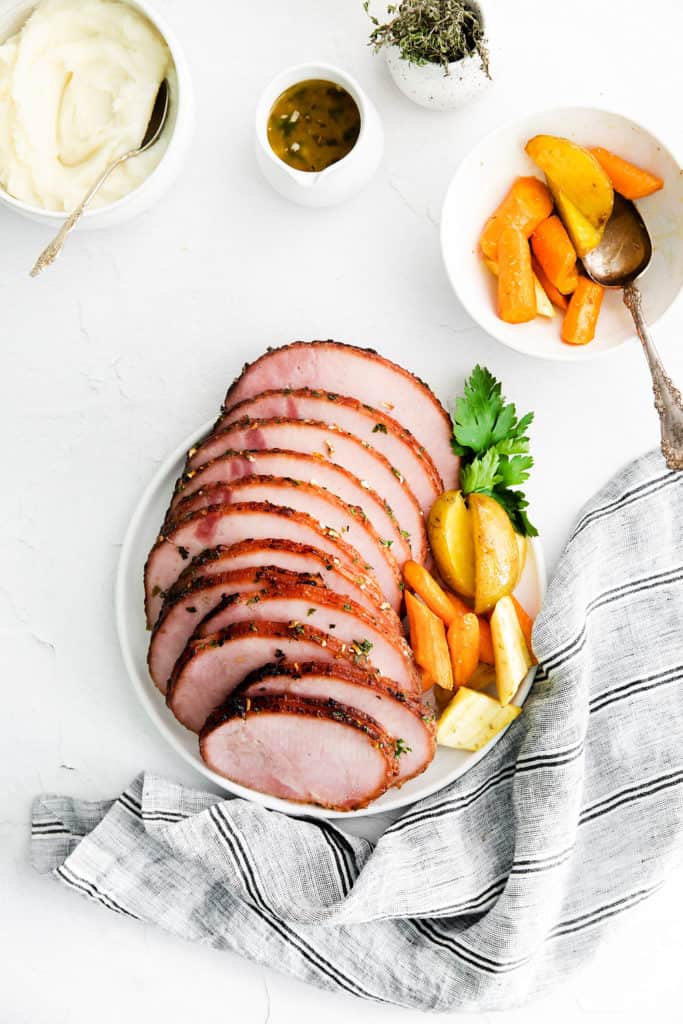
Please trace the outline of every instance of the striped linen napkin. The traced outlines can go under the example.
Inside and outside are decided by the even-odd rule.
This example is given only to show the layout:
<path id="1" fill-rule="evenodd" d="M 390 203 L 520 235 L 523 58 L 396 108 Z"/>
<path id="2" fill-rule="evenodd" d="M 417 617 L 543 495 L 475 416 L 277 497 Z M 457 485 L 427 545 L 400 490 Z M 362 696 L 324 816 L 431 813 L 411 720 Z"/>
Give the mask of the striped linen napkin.
<path id="1" fill-rule="evenodd" d="M 329 823 L 290 818 L 245 801 L 189 790 L 147 773 L 141 776 L 114 802 L 90 803 L 44 795 L 34 803 L 32 853 L 35 868 L 109 909 L 161 927 L 181 937 L 230 950 L 323 987 L 422 1010 L 493 1009 L 515 1005 L 564 977 L 593 951 L 610 919 L 648 897 L 661 885 L 683 829 L 683 474 L 668 473 L 659 453 L 651 453 L 623 470 L 584 509 L 563 555 L 535 628 L 534 643 L 541 667 L 523 713 L 484 760 L 446 790 L 406 810 L 373 844 Z"/>

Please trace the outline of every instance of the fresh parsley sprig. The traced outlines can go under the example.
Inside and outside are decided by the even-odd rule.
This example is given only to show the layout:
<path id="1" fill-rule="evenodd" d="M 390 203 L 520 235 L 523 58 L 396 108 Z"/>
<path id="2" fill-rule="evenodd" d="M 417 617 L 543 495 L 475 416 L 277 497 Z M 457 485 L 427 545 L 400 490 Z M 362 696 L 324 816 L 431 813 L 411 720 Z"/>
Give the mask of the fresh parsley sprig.
<path id="1" fill-rule="evenodd" d="M 529 449 L 528 429 L 535 414 L 529 413 L 518 419 L 515 404 L 505 402 L 500 383 L 485 367 L 476 365 L 465 385 L 463 395 L 456 400 L 453 422 L 454 426 L 453 451 L 462 458 L 461 487 L 464 494 L 478 492 L 490 495 L 505 509 L 516 531 L 525 536 L 537 536 L 538 532 L 529 520 L 526 511 L 528 502 L 522 491 L 513 489 L 527 481 L 533 462 Z"/>

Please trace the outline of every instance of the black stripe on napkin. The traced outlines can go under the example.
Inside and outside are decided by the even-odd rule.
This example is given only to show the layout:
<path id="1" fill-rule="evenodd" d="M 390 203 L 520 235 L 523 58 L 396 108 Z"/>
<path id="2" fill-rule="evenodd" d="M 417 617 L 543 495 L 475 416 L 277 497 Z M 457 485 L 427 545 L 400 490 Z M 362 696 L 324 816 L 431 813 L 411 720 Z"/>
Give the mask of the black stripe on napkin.
<path id="1" fill-rule="evenodd" d="M 310 946 L 283 921 L 277 918 L 269 909 L 260 894 L 251 864 L 229 819 L 222 815 L 218 804 L 209 809 L 210 815 L 227 846 L 240 873 L 251 898 L 251 906 L 254 912 L 279 935 L 286 943 L 295 948 L 310 965 L 316 968 L 339 986 L 352 994 L 375 998 L 350 979 L 343 975 Z"/>
<path id="2" fill-rule="evenodd" d="M 636 786 L 627 787 L 614 793 L 610 796 L 587 807 L 580 813 L 579 824 L 585 824 L 620 807 L 650 796 L 683 783 L 683 768 L 651 779 Z"/>
<path id="3" fill-rule="evenodd" d="M 56 873 L 69 885 L 74 888 L 100 903 L 107 908 L 125 916 L 138 920 L 141 920 L 137 915 L 123 907 L 118 903 L 109 895 L 100 891 L 93 883 L 75 874 L 72 870 L 67 868 L 64 863 L 55 869 Z"/>
<path id="4" fill-rule="evenodd" d="M 570 543 L 591 523 L 604 518 L 642 498 L 647 497 L 680 480 L 676 472 L 668 472 L 660 476 L 653 478 L 624 493 L 618 498 L 606 505 L 592 510 L 579 520 L 570 538 Z"/>

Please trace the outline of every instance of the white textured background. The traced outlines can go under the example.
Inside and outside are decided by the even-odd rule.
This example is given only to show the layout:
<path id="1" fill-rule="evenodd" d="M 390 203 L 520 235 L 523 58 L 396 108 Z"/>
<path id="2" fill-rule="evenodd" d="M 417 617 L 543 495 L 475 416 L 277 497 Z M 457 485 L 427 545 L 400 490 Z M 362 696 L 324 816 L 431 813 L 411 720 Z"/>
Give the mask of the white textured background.
<path id="1" fill-rule="evenodd" d="M 120 543 L 137 496 L 166 451 L 216 411 L 229 380 L 245 360 L 270 345 L 298 338 L 334 337 L 374 346 L 420 373 L 449 401 L 476 360 L 485 361 L 523 408 L 534 407 L 536 472 L 529 492 L 552 567 L 579 506 L 620 464 L 657 443 L 657 425 L 641 353 L 634 344 L 609 360 L 574 365 L 532 362 L 500 347 L 470 323 L 449 290 L 440 261 L 437 227 L 442 196 L 459 159 L 484 132 L 528 109 L 574 103 L 606 105 L 644 122 L 681 152 L 683 4 L 676 0 L 573 0 L 487 0 L 496 57 L 496 84 L 479 103 L 454 116 L 424 112 L 403 99 L 365 46 L 368 28 L 359 0 L 158 1 L 188 51 L 199 103 L 195 146 L 179 183 L 158 206 L 128 226 L 74 237 L 59 264 L 35 282 L 26 273 L 47 237 L 41 228 L 2 211 L 0 412 L 4 427 L 0 554 L 0 647 L 2 658 L 0 829 L 0 1024 L 69 1024 L 238 1018 L 247 1024 L 361 1021 L 415 1020 L 420 1016 L 318 992 L 229 956 L 190 946 L 103 911 L 33 873 L 27 862 L 29 806 L 38 790 L 64 791 L 90 798 L 115 795 L 143 766 L 195 783 L 198 779 L 166 749 L 144 717 L 121 668 L 113 618 L 113 582 Z M 262 86 L 281 67 L 307 59 L 330 60 L 352 71 L 375 100 L 385 124 L 387 145 L 384 165 L 364 194 L 337 210 L 310 212 L 288 205 L 261 183 L 251 152 L 252 109 Z M 681 1021 L 683 874 L 679 871 L 657 897 L 615 923 L 595 962 L 544 1003 L 490 1018 L 498 1023 Z M 674 376 L 683 384 L 682 308 L 656 334 Z"/>

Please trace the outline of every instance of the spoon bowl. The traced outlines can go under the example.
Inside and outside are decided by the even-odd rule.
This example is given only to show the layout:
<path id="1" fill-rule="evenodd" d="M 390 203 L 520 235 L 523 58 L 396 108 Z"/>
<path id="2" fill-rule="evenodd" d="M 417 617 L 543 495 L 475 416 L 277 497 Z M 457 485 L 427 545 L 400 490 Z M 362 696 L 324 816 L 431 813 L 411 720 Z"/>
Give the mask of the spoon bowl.
<path id="1" fill-rule="evenodd" d="M 622 288 L 632 283 L 642 275 L 650 264 L 653 252 L 652 241 L 644 221 L 634 204 L 630 201 L 615 193 L 613 210 L 600 244 L 583 257 L 582 261 L 587 274 L 592 280 L 606 288 Z"/>

